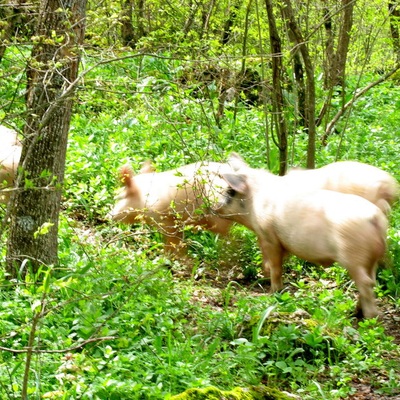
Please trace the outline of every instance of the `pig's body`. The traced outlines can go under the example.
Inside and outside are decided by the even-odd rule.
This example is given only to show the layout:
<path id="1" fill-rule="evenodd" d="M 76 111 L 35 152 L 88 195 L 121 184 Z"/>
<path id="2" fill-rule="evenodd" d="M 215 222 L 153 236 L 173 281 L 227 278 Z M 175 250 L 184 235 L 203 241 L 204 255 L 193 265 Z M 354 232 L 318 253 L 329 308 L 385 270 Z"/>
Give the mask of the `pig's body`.
<path id="1" fill-rule="evenodd" d="M 114 220 L 129 224 L 143 222 L 157 227 L 164 236 L 167 252 L 183 253 L 182 239 L 185 225 L 197 226 L 211 231 L 215 233 L 226 234 L 232 225 L 231 221 L 223 219 L 212 213 L 209 206 L 212 199 L 212 194 L 218 192 L 217 187 L 223 182 L 218 174 L 227 168 L 226 164 L 214 163 L 195 163 L 170 171 L 155 173 L 148 166 L 143 169 L 140 174 L 134 176 L 128 168 L 124 167 L 121 172 L 124 188 L 109 216 Z"/>
<path id="2" fill-rule="evenodd" d="M 390 207 L 399 198 L 399 186 L 395 178 L 385 171 L 370 165 L 353 161 L 339 161 L 327 165 L 317 169 L 309 170 L 296 169 L 289 171 L 285 178 L 292 187 L 302 187 L 306 186 L 309 189 L 324 189 L 358 195 L 368 200 L 378 206 L 386 215 L 390 211 Z"/>
<path id="3" fill-rule="evenodd" d="M 235 173 L 227 173 L 222 175 L 228 185 L 216 209 L 219 215 L 223 216 L 246 226 L 257 234 L 263 257 L 263 265 L 265 273 L 270 273 L 272 291 L 280 290 L 283 286 L 282 277 L 282 265 L 285 254 L 290 253 L 311 262 L 328 265 L 336 261 L 348 270 L 360 293 L 360 304 L 364 317 L 369 318 L 378 314 L 373 291 L 375 280 L 377 262 L 383 257 L 385 250 L 387 220 L 383 212 L 376 206 L 362 197 L 326 190 L 308 190 L 307 188 L 291 187 L 284 178 L 275 176 L 264 170 L 254 169 L 242 164 Z"/>
<path id="4" fill-rule="evenodd" d="M 0 203 L 7 203 L 11 193 L 10 188 L 13 188 L 14 182 L 21 154 L 22 147 L 18 140 L 16 132 L 3 126 L 0 126 Z"/>

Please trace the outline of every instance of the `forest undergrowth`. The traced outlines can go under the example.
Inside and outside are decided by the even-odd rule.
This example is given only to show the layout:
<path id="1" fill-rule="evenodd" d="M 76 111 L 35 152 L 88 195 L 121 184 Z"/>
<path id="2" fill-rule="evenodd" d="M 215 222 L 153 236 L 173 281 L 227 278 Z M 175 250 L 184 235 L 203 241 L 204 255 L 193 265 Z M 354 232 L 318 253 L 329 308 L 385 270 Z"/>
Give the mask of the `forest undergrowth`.
<path id="1" fill-rule="evenodd" d="M 303 399 L 400 399 L 400 341 L 400 205 L 395 205 L 390 216 L 387 267 L 379 271 L 376 293 L 382 318 L 358 322 L 353 316 L 357 292 L 346 271 L 338 265 L 325 269 L 291 257 L 285 263 L 285 288 L 281 293 L 269 294 L 269 281 L 261 277 L 261 257 L 255 236 L 243 227 L 235 226 L 227 239 L 205 232 L 185 232 L 190 258 L 184 262 L 172 261 L 163 255 L 161 235 L 147 226 L 125 226 L 110 222 L 105 217 L 112 206 L 119 186 L 118 169 L 127 162 L 138 172 L 141 162 L 151 159 L 159 172 L 199 160 L 224 161 L 232 151 L 240 153 L 252 167 L 268 167 L 264 109 L 256 106 L 226 104 L 220 128 L 215 127 L 214 115 L 217 99 L 202 99 L 171 79 L 175 66 L 150 57 L 142 61 L 142 76 L 135 76 L 136 90 L 124 91 L 127 83 L 116 66 L 108 65 L 95 77 L 88 75 L 75 108 L 70 134 L 59 241 L 60 265 L 44 268 L 37 274 L 29 274 L 20 282 L 10 282 L 2 275 L 0 298 L 0 398 L 18 399 L 24 375 L 29 374 L 29 398 L 68 399 L 167 399 L 190 388 L 214 386 L 225 390 L 263 385 L 279 389 Z M 357 160 L 385 169 L 400 180 L 400 86 L 395 79 L 374 88 L 356 102 L 348 118 L 339 123 L 325 146 L 317 145 L 316 160 L 318 167 L 337 160 Z M 307 135 L 300 130 L 290 132 L 290 166 L 305 166 Z M 269 167 L 275 174 L 278 169 L 278 150 L 271 144 L 269 151 Z M 6 228 L 1 239 L 0 261 L 5 259 Z M 113 91 L 95 90 L 110 81 L 115 83 Z M 33 359 L 29 370 L 25 369 L 28 354 Z M 26 348 L 33 334 L 34 348 Z"/>

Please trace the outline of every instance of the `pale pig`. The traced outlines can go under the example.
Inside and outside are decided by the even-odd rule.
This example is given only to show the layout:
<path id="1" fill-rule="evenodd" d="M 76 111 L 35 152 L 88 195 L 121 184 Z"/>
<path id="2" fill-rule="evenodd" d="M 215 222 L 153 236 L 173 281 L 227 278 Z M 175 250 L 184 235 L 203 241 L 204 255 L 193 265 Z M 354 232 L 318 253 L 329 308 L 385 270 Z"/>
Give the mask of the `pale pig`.
<path id="1" fill-rule="evenodd" d="M 386 214 L 390 213 L 391 205 L 399 198 L 399 185 L 395 178 L 387 172 L 376 167 L 367 164 L 354 161 L 338 161 L 319 168 L 310 170 L 294 169 L 289 171 L 285 178 L 291 186 L 300 187 L 306 186 L 309 189 L 325 189 L 358 195 L 368 200 L 378 206 Z"/>
<path id="2" fill-rule="evenodd" d="M 364 317 L 369 318 L 379 315 L 374 296 L 376 269 L 377 263 L 384 256 L 386 243 L 387 219 L 383 212 L 375 205 L 359 196 L 326 190 L 291 187 L 284 178 L 273 175 L 266 170 L 249 168 L 240 157 L 233 155 L 229 162 L 237 172 L 221 174 L 227 185 L 215 209 L 219 215 L 244 225 L 255 232 L 258 238 L 263 257 L 263 267 L 265 272 L 270 274 L 272 291 L 277 291 L 283 288 L 282 273 L 282 266 L 284 255 L 290 253 L 309 261 L 326 266 L 337 262 L 347 269 L 359 292 L 359 307 Z"/>
<path id="3" fill-rule="evenodd" d="M 11 191 L 14 186 L 14 182 L 21 154 L 22 147 L 17 137 L 17 132 L 3 126 L 0 126 L 0 203 L 8 203 L 11 193 Z"/>
<path id="4" fill-rule="evenodd" d="M 154 172 L 149 163 L 145 164 L 138 175 L 134 175 L 131 169 L 126 166 L 121 169 L 121 180 L 124 185 L 123 192 L 117 197 L 117 201 L 109 216 L 115 221 L 120 221 L 124 223 L 131 224 L 142 222 L 156 227 L 164 236 L 166 252 L 182 257 L 185 253 L 183 242 L 183 232 L 186 225 L 197 226 L 219 234 L 227 234 L 232 224 L 231 221 L 219 217 L 212 213 L 210 207 L 210 202 L 213 202 L 212 193 L 218 193 L 218 187 L 225 184 L 218 174 L 227 169 L 227 165 L 213 162 L 200 162 L 181 167 L 177 169 L 163 172 Z"/>

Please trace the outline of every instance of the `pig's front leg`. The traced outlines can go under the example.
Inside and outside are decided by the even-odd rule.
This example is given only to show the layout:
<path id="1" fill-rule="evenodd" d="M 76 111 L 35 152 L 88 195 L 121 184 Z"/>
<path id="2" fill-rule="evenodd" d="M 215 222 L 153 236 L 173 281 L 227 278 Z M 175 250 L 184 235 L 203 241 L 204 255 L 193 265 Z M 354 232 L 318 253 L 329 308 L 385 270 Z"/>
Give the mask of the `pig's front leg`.
<path id="1" fill-rule="evenodd" d="M 272 243 L 264 238 L 259 238 L 259 242 L 262 254 L 263 260 L 263 272 L 265 277 L 270 277 L 271 283 L 271 291 L 274 292 L 281 290 L 283 287 L 283 280 L 282 276 L 283 272 L 282 264 L 283 260 L 283 250 L 278 242 Z"/>

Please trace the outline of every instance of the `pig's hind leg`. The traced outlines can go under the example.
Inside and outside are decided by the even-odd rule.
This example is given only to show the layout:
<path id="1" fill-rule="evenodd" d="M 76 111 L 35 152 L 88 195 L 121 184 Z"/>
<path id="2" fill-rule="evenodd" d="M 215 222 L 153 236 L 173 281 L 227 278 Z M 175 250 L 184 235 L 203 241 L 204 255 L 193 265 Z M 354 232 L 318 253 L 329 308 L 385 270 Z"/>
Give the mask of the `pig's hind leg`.
<path id="1" fill-rule="evenodd" d="M 374 290 L 376 279 L 376 262 L 371 262 L 363 265 L 348 266 L 347 269 L 351 278 L 354 282 L 359 292 L 359 298 L 356 310 L 356 317 L 372 318 L 377 317 L 379 313 L 376 302 Z"/>

